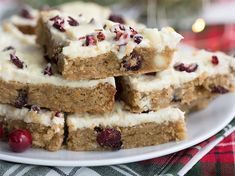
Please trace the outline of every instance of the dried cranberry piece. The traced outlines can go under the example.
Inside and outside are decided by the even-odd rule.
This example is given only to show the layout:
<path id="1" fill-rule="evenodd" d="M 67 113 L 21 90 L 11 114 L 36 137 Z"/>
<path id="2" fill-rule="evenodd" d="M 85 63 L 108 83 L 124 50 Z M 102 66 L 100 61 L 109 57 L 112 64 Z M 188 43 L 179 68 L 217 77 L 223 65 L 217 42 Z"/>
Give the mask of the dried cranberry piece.
<path id="1" fill-rule="evenodd" d="M 133 36 L 134 42 L 138 44 L 142 42 L 143 38 L 143 36 L 137 34 L 136 36 L 135 34 L 134 38 Z"/>
<path id="2" fill-rule="evenodd" d="M 124 24 L 125 24 L 125 21 L 122 16 L 118 15 L 111 14 L 109 17 L 109 20 L 117 23 Z"/>
<path id="3" fill-rule="evenodd" d="M 43 73 L 45 74 L 43 75 L 48 75 L 49 76 L 53 75 L 51 63 L 48 63 L 46 67 L 45 68 Z"/>
<path id="4" fill-rule="evenodd" d="M 118 31 L 114 33 L 116 33 L 115 39 L 114 37 L 114 40 L 118 41 L 121 37 L 123 34 L 122 32 Z"/>
<path id="5" fill-rule="evenodd" d="M 121 135 L 120 131 L 117 130 L 112 128 L 107 128 L 102 131 L 98 133 L 97 137 L 97 141 L 100 146 L 105 147 L 111 148 L 113 150 L 117 150 L 121 149 L 122 143 L 121 139 Z"/>
<path id="6" fill-rule="evenodd" d="M 212 56 L 211 61 L 212 64 L 214 65 L 218 65 L 219 64 L 219 60 L 217 56 L 213 55 L 215 56 Z"/>
<path id="7" fill-rule="evenodd" d="M 38 105 L 32 105 L 31 107 L 31 111 L 35 111 L 35 112 L 39 113 L 41 109 L 40 108 Z"/>
<path id="8" fill-rule="evenodd" d="M 55 28 L 62 32 L 63 32 L 67 31 L 64 29 L 64 20 L 60 17 L 58 15 L 50 19 L 50 21 L 54 21 L 53 26 Z"/>
<path id="9" fill-rule="evenodd" d="M 15 130 L 9 134 L 9 147 L 10 147 L 12 151 L 17 152 L 17 153 L 22 152 L 26 150 L 31 147 L 32 143 L 32 137 L 29 131 L 27 130 L 21 129 L 17 129 Z"/>
<path id="10" fill-rule="evenodd" d="M 30 13 L 28 9 L 25 8 L 21 10 L 20 15 L 22 17 L 28 19 L 33 19 L 33 17 Z"/>
<path id="11" fill-rule="evenodd" d="M 28 98 L 27 91 L 22 89 L 23 90 L 18 90 L 18 96 L 15 103 L 15 107 L 17 108 L 21 108 L 27 105 Z"/>
<path id="12" fill-rule="evenodd" d="M 181 72 L 185 71 L 189 73 L 194 72 L 197 70 L 198 66 L 199 65 L 194 63 L 187 65 L 186 65 L 183 63 L 177 63 L 174 65 L 174 69 L 178 71 L 182 71 Z"/>
<path id="13" fill-rule="evenodd" d="M 85 44 L 86 46 L 95 45 L 97 44 L 97 41 L 95 37 L 93 36 L 95 35 L 87 35 L 86 38 Z"/>
<path id="14" fill-rule="evenodd" d="M 140 69 L 142 65 L 142 59 L 143 61 L 141 54 L 140 56 L 137 52 L 133 51 L 130 55 L 130 57 L 126 57 L 128 58 L 123 59 L 122 63 L 121 63 L 123 68 L 125 68 L 125 70 L 130 71 L 136 71 Z"/>
<path id="15" fill-rule="evenodd" d="M 69 18 L 68 16 L 69 20 L 67 20 L 69 24 L 69 25 L 74 26 L 78 26 L 79 24 L 75 19 L 69 16 Z"/>
<path id="16" fill-rule="evenodd" d="M 198 66 L 199 65 L 194 63 L 192 64 L 191 64 L 187 66 L 185 71 L 189 73 L 194 72 L 197 70 Z"/>
<path id="17" fill-rule="evenodd" d="M 11 50 L 15 50 L 15 48 L 11 46 L 9 46 L 7 47 L 2 50 L 3 52 Z"/>
<path id="18" fill-rule="evenodd" d="M 131 27 L 129 27 L 130 30 L 132 34 L 129 36 L 132 38 L 137 34 L 139 33 L 134 29 Z"/>
<path id="19" fill-rule="evenodd" d="M 55 116 L 57 117 L 61 117 L 62 113 L 61 115 L 61 112 L 57 111 L 56 113 L 55 111 Z"/>
<path id="20" fill-rule="evenodd" d="M 4 128 L 2 122 L 0 122 L 0 138 L 1 140 L 4 136 Z"/>
<path id="21" fill-rule="evenodd" d="M 212 94 L 213 93 L 224 94 L 229 92 L 229 90 L 219 85 L 217 86 L 213 86 L 211 89 Z"/>
<path id="22" fill-rule="evenodd" d="M 22 69 L 23 69 L 24 65 L 24 62 L 19 59 L 15 54 L 10 54 L 10 60 L 17 68 Z"/>
<path id="23" fill-rule="evenodd" d="M 102 32 L 98 32 L 97 37 L 98 41 L 102 41 L 105 40 L 105 36 Z"/>

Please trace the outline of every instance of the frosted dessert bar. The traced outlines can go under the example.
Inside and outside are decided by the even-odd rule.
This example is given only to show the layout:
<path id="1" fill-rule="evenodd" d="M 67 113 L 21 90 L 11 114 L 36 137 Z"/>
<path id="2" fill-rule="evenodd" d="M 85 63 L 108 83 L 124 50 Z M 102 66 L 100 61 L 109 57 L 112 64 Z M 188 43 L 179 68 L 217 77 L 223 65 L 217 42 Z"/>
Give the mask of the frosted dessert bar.
<path id="1" fill-rule="evenodd" d="M 188 51 L 179 50 L 175 55 L 174 60 L 168 69 L 161 72 L 150 74 L 134 76 L 121 77 L 117 80 L 121 98 L 126 104 L 128 109 L 129 109 L 133 112 L 141 112 L 160 109 L 172 105 L 176 105 L 185 111 L 196 110 L 205 107 L 211 99 L 217 95 L 226 93 L 234 90 L 234 81 L 235 62 L 234 58 L 220 52 L 212 53 L 204 50 Z"/>
<path id="2" fill-rule="evenodd" d="M 133 27 L 113 22 L 107 20 L 104 25 L 95 21 L 87 21 L 85 18 L 77 16 L 72 16 L 53 10 L 55 11 L 42 12 L 39 21 L 37 29 L 37 41 L 45 50 L 46 55 L 55 63 L 56 63 L 60 72 L 64 78 L 71 80 L 94 79 L 99 79 L 112 76 L 139 74 L 163 70 L 167 68 L 172 60 L 172 56 L 177 46 L 182 37 L 171 28 L 163 28 L 162 30 L 145 28 L 134 29 Z"/>
<path id="3" fill-rule="evenodd" d="M 51 64 L 46 61 L 40 48 L 36 45 L 34 39 L 24 35 L 15 28 L 14 31 L 12 24 L 4 30 L 11 30 L 8 32 L 0 31 L 1 36 L 0 41 L 0 56 L 1 60 L 0 65 L 0 102 L 13 105 L 20 108 L 26 105 L 31 105 L 36 104 L 41 107 L 47 108 L 52 110 L 66 112 L 79 112 L 102 113 L 112 111 L 114 103 L 114 98 L 116 91 L 114 78 L 111 77 L 99 80 L 68 81 L 62 78 L 51 65 Z"/>
<path id="4" fill-rule="evenodd" d="M 67 149 L 75 151 L 86 151 L 109 150 L 117 150 L 125 148 L 134 148 L 139 147 L 150 146 L 168 142 L 171 141 L 178 141 L 182 140 L 186 138 L 186 130 L 184 118 L 184 113 L 180 110 L 176 108 L 169 107 L 155 112 L 151 112 L 139 114 L 135 114 L 128 111 L 123 110 L 121 104 L 117 104 L 113 113 L 101 116 L 85 114 L 83 115 L 74 114 L 67 117 L 68 134 L 67 143 Z"/>
<path id="5" fill-rule="evenodd" d="M 32 139 L 32 143 L 33 147 L 47 149 L 45 150 L 54 151 L 58 150 L 61 148 L 64 138 L 64 114 L 59 112 L 55 112 L 41 109 L 38 106 L 34 105 L 28 108 L 19 109 L 9 105 L 0 104 L 0 116 L 3 120 L 3 124 L 5 131 L 6 135 L 15 129 L 27 129 L 31 133 Z"/>

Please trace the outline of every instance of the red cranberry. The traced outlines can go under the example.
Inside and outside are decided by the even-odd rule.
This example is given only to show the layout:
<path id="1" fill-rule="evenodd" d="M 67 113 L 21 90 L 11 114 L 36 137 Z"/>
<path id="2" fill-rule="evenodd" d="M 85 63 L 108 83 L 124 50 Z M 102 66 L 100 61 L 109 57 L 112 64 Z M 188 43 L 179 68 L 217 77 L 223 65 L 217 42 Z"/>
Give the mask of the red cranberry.
<path id="1" fill-rule="evenodd" d="M 130 71 L 136 71 L 140 69 L 142 65 L 142 59 L 143 61 L 141 54 L 140 56 L 137 52 L 133 51 L 130 56 L 130 57 L 123 59 L 122 63 L 121 63 L 123 68 L 125 68 L 125 70 Z"/>
<path id="2" fill-rule="evenodd" d="M 93 36 L 95 35 L 87 35 L 86 38 L 85 44 L 86 46 L 95 45 L 97 44 L 97 41 L 95 37 Z"/>
<path id="3" fill-rule="evenodd" d="M 75 19 L 69 16 L 69 18 L 68 16 L 69 20 L 67 20 L 69 24 L 69 25 L 74 26 L 78 26 L 79 24 Z"/>
<path id="4" fill-rule="evenodd" d="M 55 22 L 53 23 L 53 27 L 57 29 L 62 32 L 63 32 L 67 31 L 64 29 L 64 20 L 60 17 L 58 15 L 54 17 L 49 20 Z"/>
<path id="5" fill-rule="evenodd" d="M 140 44 L 142 42 L 143 38 L 143 36 L 137 34 L 137 35 L 134 36 L 133 39 L 134 37 L 134 42 L 138 44 Z"/>
<path id="6" fill-rule="evenodd" d="M 98 41 L 102 41 L 105 40 L 105 36 L 102 32 L 98 32 L 97 37 Z"/>
<path id="7" fill-rule="evenodd" d="M 138 34 L 138 32 L 134 29 L 131 27 L 129 27 L 129 28 L 131 32 L 130 38 L 131 37 L 132 39 L 134 35 Z"/>
<path id="8" fill-rule="evenodd" d="M 109 20 L 117 23 L 124 24 L 125 24 L 125 22 L 122 16 L 118 15 L 111 14 L 109 17 Z"/>
<path id="9" fill-rule="evenodd" d="M 122 144 L 121 139 L 121 135 L 120 131 L 119 131 L 115 129 L 109 128 L 107 128 L 102 131 L 98 133 L 97 137 L 97 141 L 100 146 L 105 147 L 111 148 L 113 150 L 117 150 L 121 149 Z"/>
<path id="10" fill-rule="evenodd" d="M 198 66 L 199 65 L 194 63 L 189 65 L 186 67 L 186 72 L 191 73 L 191 72 L 195 72 L 197 70 Z"/>
<path id="11" fill-rule="evenodd" d="M 43 73 L 45 74 L 43 75 L 48 75 L 49 76 L 53 75 L 51 64 L 52 63 L 48 63 L 46 67 L 47 68 L 45 68 Z"/>
<path id="12" fill-rule="evenodd" d="M 22 69 L 23 69 L 24 65 L 24 62 L 19 59 L 15 54 L 10 54 L 10 60 L 17 68 Z"/>
<path id="13" fill-rule="evenodd" d="M 213 55 L 211 61 L 213 65 L 218 65 L 219 64 L 219 60 L 217 56 L 214 55 L 214 57 Z"/>
<path id="14" fill-rule="evenodd" d="M 26 150 L 31 147 L 32 143 L 32 137 L 29 131 L 27 130 L 19 129 L 17 129 L 15 130 L 9 134 L 9 145 L 12 151 L 16 152 L 19 153 L 17 152 L 22 152 Z"/>
<path id="15" fill-rule="evenodd" d="M 213 93 L 224 94 L 229 92 L 229 90 L 219 85 L 217 86 L 213 86 L 211 89 L 212 94 Z"/>
<path id="16" fill-rule="evenodd" d="M 0 122 L 0 138 L 1 140 L 4 136 L 4 130 L 2 122 Z"/>
<path id="17" fill-rule="evenodd" d="M 39 113 L 41 109 L 40 108 L 38 105 L 32 105 L 31 108 L 31 110 L 36 112 Z"/>
<path id="18" fill-rule="evenodd" d="M 57 117 L 61 117 L 62 113 L 61 115 L 61 112 L 57 112 L 59 111 L 55 112 L 55 116 Z"/>
<path id="19" fill-rule="evenodd" d="M 193 64 L 186 65 L 183 63 L 177 63 L 174 65 L 174 69 L 181 72 L 185 71 L 189 73 L 194 72 L 197 70 L 198 66 L 198 64 L 192 63 Z"/>
<path id="20" fill-rule="evenodd" d="M 114 39 L 114 40 L 118 41 L 121 37 L 123 34 L 122 32 L 118 31 L 116 31 L 116 35 Z"/>
<path id="21" fill-rule="evenodd" d="M 29 10 L 24 8 L 24 9 L 21 10 L 20 15 L 22 17 L 28 19 L 33 19 L 33 17 L 30 13 Z"/>
<path id="22" fill-rule="evenodd" d="M 18 96 L 15 103 L 15 107 L 17 108 L 21 108 L 27 105 L 28 98 L 27 91 L 22 89 L 20 90 L 18 90 Z"/>

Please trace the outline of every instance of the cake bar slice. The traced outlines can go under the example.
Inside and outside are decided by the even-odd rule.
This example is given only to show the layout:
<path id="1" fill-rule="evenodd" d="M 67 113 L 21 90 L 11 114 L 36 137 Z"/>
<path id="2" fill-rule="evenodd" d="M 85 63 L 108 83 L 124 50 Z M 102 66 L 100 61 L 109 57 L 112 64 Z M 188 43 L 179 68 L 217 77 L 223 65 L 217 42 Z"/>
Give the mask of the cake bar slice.
<path id="1" fill-rule="evenodd" d="M 19 109 L 9 105 L 4 104 L 0 104 L 0 116 L 3 120 L 3 124 L 5 131 L 6 135 L 15 129 L 28 129 L 32 136 L 32 143 L 33 147 L 39 148 L 43 148 L 50 151 L 55 151 L 61 148 L 64 137 L 64 114 L 59 112 L 55 112 L 41 109 L 38 106 L 34 105 L 30 108 L 25 108 Z"/>
<path id="2" fill-rule="evenodd" d="M 117 80 L 121 99 L 126 103 L 127 107 L 133 112 L 141 112 L 160 109 L 172 105 L 176 105 L 185 111 L 196 110 L 205 107 L 212 98 L 219 94 L 223 94 L 234 90 L 234 81 L 235 62 L 234 58 L 226 55 L 220 52 L 213 53 L 202 50 L 191 50 L 187 51 L 181 50 L 175 54 L 174 60 L 171 65 L 167 70 L 161 72 L 143 75 L 135 76 L 119 77 Z"/>
<path id="3" fill-rule="evenodd" d="M 53 10 L 55 11 L 42 12 L 39 21 L 37 29 L 37 41 L 45 50 L 46 55 L 57 64 L 59 70 L 62 74 L 64 78 L 71 80 L 94 79 L 99 79 L 112 76 L 139 74 L 163 70 L 167 68 L 170 63 L 177 44 L 183 38 L 171 28 L 164 28 L 160 31 L 157 29 L 141 28 L 135 29 L 129 26 L 111 22 L 107 20 L 104 25 L 96 21 L 88 21 L 84 17 L 73 16 Z"/>
<path id="4" fill-rule="evenodd" d="M 117 104 L 113 113 L 102 116 L 92 115 L 87 114 L 81 115 L 76 114 L 68 115 L 67 120 L 68 131 L 67 148 L 74 151 L 85 151 L 108 150 L 115 150 L 123 148 L 132 148 L 148 146 L 155 145 L 172 141 L 177 141 L 185 139 L 186 135 L 186 130 L 184 118 L 184 113 L 180 110 L 176 108 L 169 107 L 155 112 L 151 112 L 139 114 L 136 114 L 123 110 L 121 105 Z"/>
<path id="5" fill-rule="evenodd" d="M 0 65 L 0 102 L 13 105 L 20 108 L 26 105 L 31 105 L 36 104 L 42 107 L 57 111 L 68 112 L 79 112 L 102 113 L 112 111 L 114 103 L 114 98 L 116 91 L 114 78 L 111 77 L 99 80 L 93 80 L 71 81 L 63 79 L 50 64 L 46 61 L 40 48 L 38 48 L 31 37 L 25 36 L 12 25 L 8 25 L 8 29 L 5 25 L 5 29 L 12 30 L 8 32 L 0 31 L 2 37 L 0 39 L 0 56 L 1 60 Z"/>

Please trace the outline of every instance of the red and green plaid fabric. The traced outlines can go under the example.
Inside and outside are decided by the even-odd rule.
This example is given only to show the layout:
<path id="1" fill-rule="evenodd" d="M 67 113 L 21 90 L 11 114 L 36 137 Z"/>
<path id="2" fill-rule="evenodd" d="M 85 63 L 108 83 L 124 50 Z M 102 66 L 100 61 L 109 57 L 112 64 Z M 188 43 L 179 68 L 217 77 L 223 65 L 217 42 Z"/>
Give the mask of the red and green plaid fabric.
<path id="1" fill-rule="evenodd" d="M 235 148 L 235 117 L 225 128 L 218 133 L 207 140 L 190 148 L 178 152 L 173 154 L 149 160 L 133 163 L 112 166 L 92 167 L 58 167 L 36 166 L 22 164 L 18 164 L 0 161 L 0 175 L 9 176 L 9 175 L 16 176 L 89 176 L 180 176 L 184 175 L 189 176 L 235 176 L 235 154 L 234 156 Z"/>

